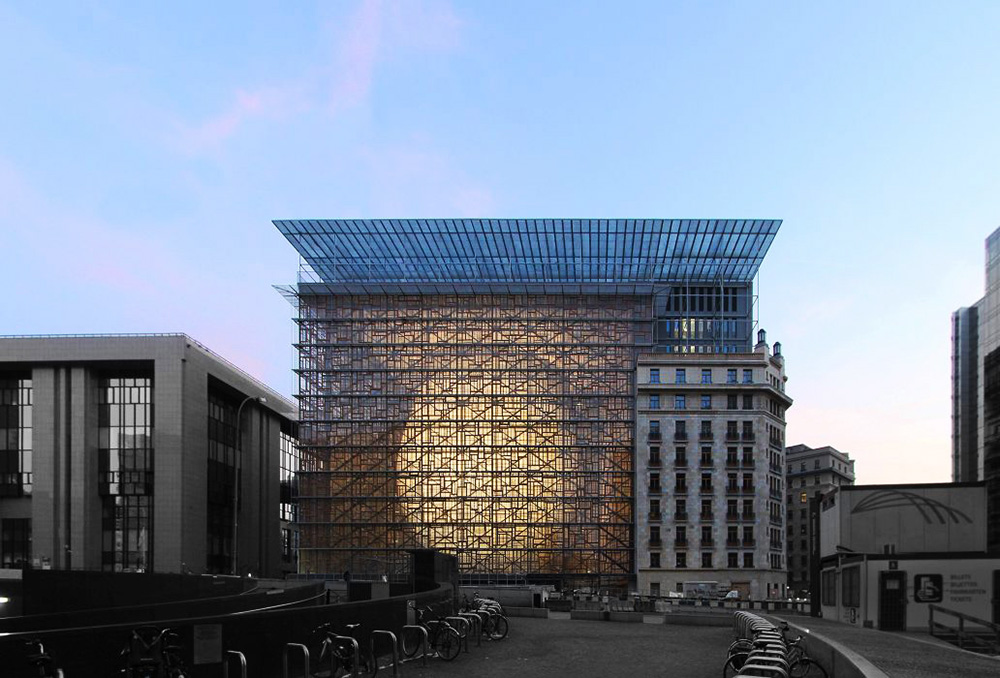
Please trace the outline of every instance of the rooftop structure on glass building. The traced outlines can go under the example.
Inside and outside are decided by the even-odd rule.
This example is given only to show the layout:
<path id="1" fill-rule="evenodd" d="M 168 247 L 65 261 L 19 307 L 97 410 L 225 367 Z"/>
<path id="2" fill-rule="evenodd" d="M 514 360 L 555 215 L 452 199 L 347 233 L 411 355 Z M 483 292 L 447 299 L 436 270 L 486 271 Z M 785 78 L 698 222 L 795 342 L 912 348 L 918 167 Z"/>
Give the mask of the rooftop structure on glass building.
<path id="1" fill-rule="evenodd" d="M 634 576 L 634 481 L 636 357 L 641 353 L 749 353 L 755 324 L 754 277 L 781 223 L 775 220 L 502 220 L 458 219 L 454 220 L 302 220 L 274 222 L 304 259 L 297 284 L 283 288 L 296 307 L 302 466 L 300 477 L 300 570 L 315 573 L 395 572 L 403 569 L 407 548 L 436 548 L 459 555 L 465 581 L 523 580 L 615 584 Z"/>

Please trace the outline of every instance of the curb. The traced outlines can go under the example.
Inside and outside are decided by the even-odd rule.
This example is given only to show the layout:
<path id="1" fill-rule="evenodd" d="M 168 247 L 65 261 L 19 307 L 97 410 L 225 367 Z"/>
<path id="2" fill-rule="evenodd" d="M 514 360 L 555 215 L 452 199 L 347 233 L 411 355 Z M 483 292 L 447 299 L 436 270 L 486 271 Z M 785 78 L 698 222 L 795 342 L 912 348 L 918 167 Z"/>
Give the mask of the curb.
<path id="1" fill-rule="evenodd" d="M 824 667 L 829 669 L 830 675 L 840 678 L 890 678 L 887 674 L 861 655 L 845 646 L 794 621 L 774 615 L 768 615 L 778 620 L 787 622 L 791 628 L 803 636 L 803 643 L 809 656 L 820 661 Z"/>

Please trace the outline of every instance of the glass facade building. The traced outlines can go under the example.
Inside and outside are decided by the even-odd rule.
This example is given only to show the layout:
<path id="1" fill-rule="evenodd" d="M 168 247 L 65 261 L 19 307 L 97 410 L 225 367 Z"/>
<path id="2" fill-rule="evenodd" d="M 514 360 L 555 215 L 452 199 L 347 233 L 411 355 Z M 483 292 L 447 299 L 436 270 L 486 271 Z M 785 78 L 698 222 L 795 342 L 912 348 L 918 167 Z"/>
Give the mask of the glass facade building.
<path id="1" fill-rule="evenodd" d="M 437 548 L 458 555 L 465 580 L 512 578 L 623 582 L 634 573 L 635 371 L 639 352 L 723 353 L 748 351 L 753 327 L 753 278 L 781 222 L 776 221 L 654 220 L 327 220 L 274 222 L 305 260 L 297 284 L 283 289 L 295 304 L 298 329 L 301 469 L 299 475 L 300 572 L 401 572 L 408 548 Z"/>

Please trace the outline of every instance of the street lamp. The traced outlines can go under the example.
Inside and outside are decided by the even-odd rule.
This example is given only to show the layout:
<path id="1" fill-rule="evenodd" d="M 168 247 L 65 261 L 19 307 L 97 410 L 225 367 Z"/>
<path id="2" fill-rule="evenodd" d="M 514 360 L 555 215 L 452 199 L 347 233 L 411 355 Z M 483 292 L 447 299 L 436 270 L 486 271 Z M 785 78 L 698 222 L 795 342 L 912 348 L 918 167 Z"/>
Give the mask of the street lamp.
<path id="1" fill-rule="evenodd" d="M 251 400 L 262 404 L 266 402 L 266 397 L 248 396 L 240 403 L 237 411 L 236 424 L 237 431 L 236 450 L 236 457 L 233 465 L 234 469 L 232 505 L 233 510 L 231 572 L 234 575 L 238 576 L 237 562 L 238 544 L 238 491 L 239 469 L 241 465 L 242 455 L 241 441 L 242 435 L 241 417 L 244 406 Z"/>

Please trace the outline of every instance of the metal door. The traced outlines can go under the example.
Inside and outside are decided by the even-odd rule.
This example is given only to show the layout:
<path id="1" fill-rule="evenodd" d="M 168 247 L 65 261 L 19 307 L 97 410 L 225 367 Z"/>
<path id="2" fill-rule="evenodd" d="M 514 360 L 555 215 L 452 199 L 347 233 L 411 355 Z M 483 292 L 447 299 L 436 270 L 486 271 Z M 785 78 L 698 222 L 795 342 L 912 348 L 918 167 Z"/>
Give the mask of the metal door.
<path id="1" fill-rule="evenodd" d="M 906 626 L 907 583 L 906 578 L 906 572 L 898 571 L 881 571 L 879 578 L 879 629 L 889 631 L 906 631 Z"/>

